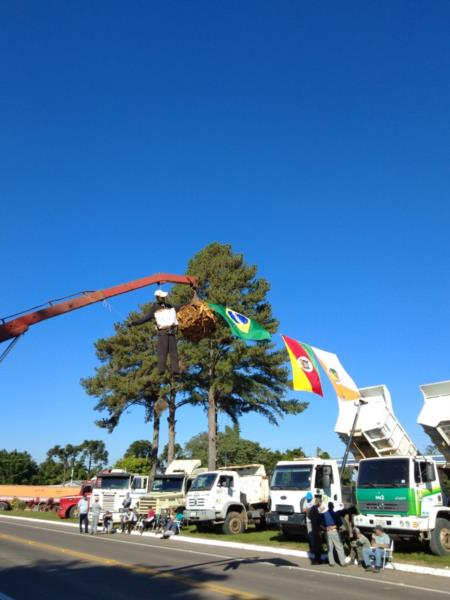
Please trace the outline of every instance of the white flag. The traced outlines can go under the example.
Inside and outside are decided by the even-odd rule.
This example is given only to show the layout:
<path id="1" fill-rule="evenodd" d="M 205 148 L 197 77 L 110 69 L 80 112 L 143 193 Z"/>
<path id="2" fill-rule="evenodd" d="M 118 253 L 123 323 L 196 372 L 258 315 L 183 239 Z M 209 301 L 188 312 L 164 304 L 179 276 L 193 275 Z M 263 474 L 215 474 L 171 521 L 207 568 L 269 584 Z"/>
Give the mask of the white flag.
<path id="1" fill-rule="evenodd" d="M 341 364 L 337 355 L 314 347 L 311 347 L 325 372 L 329 378 L 335 390 L 338 397 L 343 400 L 356 400 L 360 398 L 360 393 L 355 383 L 348 373 L 344 369 Z"/>

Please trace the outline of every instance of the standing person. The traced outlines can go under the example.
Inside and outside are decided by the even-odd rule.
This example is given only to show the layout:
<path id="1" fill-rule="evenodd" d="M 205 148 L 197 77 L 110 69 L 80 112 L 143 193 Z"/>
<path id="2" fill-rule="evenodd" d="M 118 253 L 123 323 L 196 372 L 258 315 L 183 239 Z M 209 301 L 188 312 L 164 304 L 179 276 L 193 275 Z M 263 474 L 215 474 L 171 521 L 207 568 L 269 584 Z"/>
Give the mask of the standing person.
<path id="1" fill-rule="evenodd" d="M 314 503 L 309 512 L 309 517 L 311 525 L 311 550 L 313 559 L 311 564 L 321 564 L 322 546 L 321 531 L 322 523 L 320 511 L 322 500 L 321 494 L 316 494 L 314 498 Z"/>
<path id="2" fill-rule="evenodd" d="M 121 533 L 124 533 L 126 527 L 128 510 L 131 506 L 132 500 L 129 492 L 127 492 L 125 497 L 122 503 L 122 508 L 120 520 L 121 528 Z"/>
<path id="3" fill-rule="evenodd" d="M 371 539 L 371 548 L 367 548 L 363 549 L 363 559 L 366 570 L 371 570 L 376 573 L 379 573 L 382 565 L 382 561 L 385 552 L 390 546 L 390 539 L 381 526 L 376 526 Z M 371 569 L 371 561 L 374 557 L 375 565 Z"/>
<path id="4" fill-rule="evenodd" d="M 351 548 L 351 560 L 355 561 L 359 564 L 363 564 L 363 549 L 369 549 L 370 551 L 371 545 L 369 539 L 364 535 L 361 532 L 358 528 L 353 528 L 353 536 L 350 542 Z"/>
<path id="5" fill-rule="evenodd" d="M 314 504 L 314 498 L 312 492 L 308 491 L 302 503 L 301 509 L 305 514 L 306 527 L 307 533 L 308 541 L 310 552 L 312 552 L 312 547 L 311 536 L 312 530 L 311 521 L 309 517 L 309 512 Z"/>
<path id="6" fill-rule="evenodd" d="M 324 506 L 321 507 L 321 515 L 326 533 L 326 537 L 328 552 L 328 560 L 329 566 L 333 567 L 336 565 L 334 555 L 334 550 L 336 550 L 339 562 L 342 567 L 346 567 L 350 559 L 346 558 L 338 530 L 342 525 L 342 520 L 334 511 L 334 506 L 332 502 L 328 502 L 328 509 Z"/>
<path id="7" fill-rule="evenodd" d="M 83 530 L 83 522 L 85 530 L 84 533 L 88 534 L 88 518 L 89 502 L 88 497 L 85 492 L 82 497 L 79 501 L 77 505 L 79 512 L 79 525 L 80 533 L 83 533 L 82 528 Z"/>
<path id="8" fill-rule="evenodd" d="M 178 323 L 176 313 L 180 306 L 176 305 L 171 305 L 167 300 L 168 293 L 161 290 L 155 290 L 155 297 L 156 301 L 151 307 L 149 312 L 145 314 L 142 318 L 131 322 L 129 326 L 135 326 L 140 325 L 154 318 L 156 323 L 157 331 L 157 347 L 158 373 L 160 377 L 163 377 L 166 371 L 167 357 L 170 356 L 170 368 L 172 377 L 177 377 L 180 373 L 177 348 L 176 335 Z"/>
<path id="9" fill-rule="evenodd" d="M 92 518 L 91 527 L 91 535 L 97 535 L 98 524 L 101 512 L 103 510 L 99 500 L 99 496 L 95 496 L 95 499 L 93 504 L 91 507 Z"/>

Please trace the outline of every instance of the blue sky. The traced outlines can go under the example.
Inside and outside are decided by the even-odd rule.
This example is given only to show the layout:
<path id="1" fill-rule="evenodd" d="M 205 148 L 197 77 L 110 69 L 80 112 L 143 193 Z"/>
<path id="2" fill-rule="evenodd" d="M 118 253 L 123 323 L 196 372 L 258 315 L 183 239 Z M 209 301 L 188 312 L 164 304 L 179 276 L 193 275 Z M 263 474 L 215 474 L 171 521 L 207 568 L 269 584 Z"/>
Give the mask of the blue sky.
<path id="1" fill-rule="evenodd" d="M 448 37 L 450 10 L 448 2 L 235 2 L 54 2 L 3 3 L 0 9 L 1 94 L 0 99 L 0 194 L 2 209 L 2 271 L 1 316 L 80 290 L 106 287 L 160 271 L 183 273 L 189 258 L 210 241 L 230 243 L 271 282 L 270 298 L 282 332 L 337 354 L 360 387 L 384 382 L 391 390 L 397 415 L 421 449 L 429 442 L 415 422 L 422 404 L 419 384 L 450 379 L 449 342 L 449 129 L 450 55 Z M 0 447 L 27 449 L 39 460 L 50 446 L 92 438 L 104 438 L 115 460 L 133 440 L 150 436 L 138 409 L 125 417 L 111 436 L 94 426 L 94 399 L 85 395 L 78 382 L 95 369 L 94 340 L 113 333 L 113 323 L 151 297 L 151 288 L 111 300 L 112 312 L 99 305 L 42 323 L 29 331 L 1 367 Z M 303 415 L 287 418 L 276 429 L 255 415 L 242 419 L 242 434 L 277 449 L 302 445 L 310 453 L 319 445 L 340 456 L 344 448 L 333 431 L 338 406 L 330 385 L 325 384 L 326 398 L 297 394 L 311 404 Z M 178 441 L 182 443 L 207 426 L 203 412 L 185 408 L 178 418 Z"/>

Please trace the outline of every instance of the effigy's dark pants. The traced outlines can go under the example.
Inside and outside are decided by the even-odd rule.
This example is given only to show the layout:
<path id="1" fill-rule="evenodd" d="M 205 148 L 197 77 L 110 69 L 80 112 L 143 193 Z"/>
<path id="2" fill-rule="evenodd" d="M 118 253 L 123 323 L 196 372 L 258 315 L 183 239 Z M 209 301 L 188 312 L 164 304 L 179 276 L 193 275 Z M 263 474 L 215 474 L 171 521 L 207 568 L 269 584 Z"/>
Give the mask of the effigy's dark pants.
<path id="1" fill-rule="evenodd" d="M 164 375 L 166 369 L 167 357 L 170 356 L 170 369 L 172 375 L 179 375 L 179 366 L 177 348 L 177 344 L 175 332 L 171 333 L 170 331 L 158 330 L 157 348 L 158 368 L 158 372 L 160 376 Z"/>

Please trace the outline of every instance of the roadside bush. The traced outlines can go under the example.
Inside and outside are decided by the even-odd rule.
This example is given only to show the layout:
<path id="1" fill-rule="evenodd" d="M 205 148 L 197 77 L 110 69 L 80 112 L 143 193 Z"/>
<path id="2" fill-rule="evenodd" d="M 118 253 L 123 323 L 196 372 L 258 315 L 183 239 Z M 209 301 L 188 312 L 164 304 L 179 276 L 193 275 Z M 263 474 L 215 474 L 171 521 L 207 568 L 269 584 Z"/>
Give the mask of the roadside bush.
<path id="1" fill-rule="evenodd" d="M 23 510 L 26 508 L 26 504 L 24 501 L 20 500 L 17 498 L 13 498 L 12 502 L 11 503 L 12 510 Z"/>

